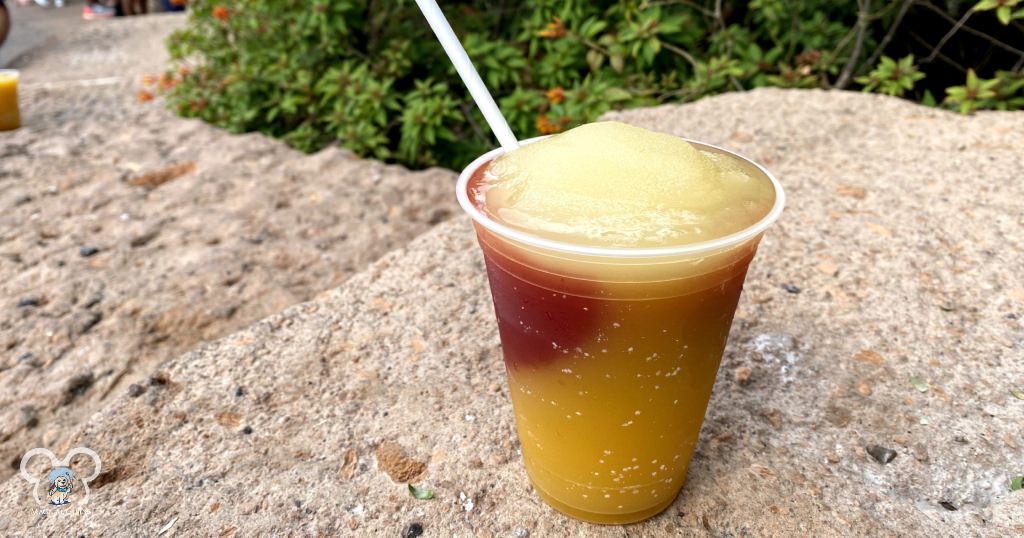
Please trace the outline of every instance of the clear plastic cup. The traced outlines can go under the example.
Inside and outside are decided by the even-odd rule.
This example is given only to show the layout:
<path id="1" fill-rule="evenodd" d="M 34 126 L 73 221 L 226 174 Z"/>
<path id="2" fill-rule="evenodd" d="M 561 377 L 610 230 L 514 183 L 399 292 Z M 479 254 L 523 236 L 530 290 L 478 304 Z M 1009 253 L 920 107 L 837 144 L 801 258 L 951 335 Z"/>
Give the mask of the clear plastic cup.
<path id="1" fill-rule="evenodd" d="M 568 515 L 590 522 L 609 524 L 631 523 L 656 515 L 672 503 L 684 484 L 748 266 L 763 234 L 782 211 L 785 196 L 777 179 L 760 165 L 724 149 L 689 140 L 696 148 L 730 157 L 753 174 L 769 179 L 775 190 L 775 203 L 767 215 L 744 230 L 713 240 L 676 247 L 652 248 L 602 248 L 553 241 L 502 225 L 481 211 L 471 200 L 467 189 L 489 162 L 506 151 L 498 148 L 477 158 L 461 174 L 456 188 L 459 202 L 472 219 L 485 259 L 525 467 L 537 492 L 548 504 Z"/>

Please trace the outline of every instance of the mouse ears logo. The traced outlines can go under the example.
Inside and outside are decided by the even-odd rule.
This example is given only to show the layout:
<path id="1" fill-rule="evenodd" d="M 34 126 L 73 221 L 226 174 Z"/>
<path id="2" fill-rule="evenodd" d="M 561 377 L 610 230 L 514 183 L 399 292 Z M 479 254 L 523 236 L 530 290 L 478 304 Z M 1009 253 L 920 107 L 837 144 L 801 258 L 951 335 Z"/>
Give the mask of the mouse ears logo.
<path id="1" fill-rule="evenodd" d="M 78 447 L 69 451 L 63 460 L 59 460 L 50 450 L 43 448 L 34 448 L 25 453 L 20 463 L 20 475 L 31 484 L 33 497 L 38 505 L 42 506 L 46 504 L 60 506 L 72 504 L 83 505 L 87 503 L 90 493 L 88 483 L 96 478 L 101 473 L 101 460 L 95 451 L 84 447 Z M 79 455 L 88 456 L 93 462 L 94 468 L 90 476 L 80 476 L 71 469 L 72 458 Z M 29 472 L 28 467 L 29 461 L 35 456 L 44 456 L 48 458 L 49 468 L 45 475 L 37 476 Z M 45 494 L 45 502 L 39 495 L 41 489 Z"/>

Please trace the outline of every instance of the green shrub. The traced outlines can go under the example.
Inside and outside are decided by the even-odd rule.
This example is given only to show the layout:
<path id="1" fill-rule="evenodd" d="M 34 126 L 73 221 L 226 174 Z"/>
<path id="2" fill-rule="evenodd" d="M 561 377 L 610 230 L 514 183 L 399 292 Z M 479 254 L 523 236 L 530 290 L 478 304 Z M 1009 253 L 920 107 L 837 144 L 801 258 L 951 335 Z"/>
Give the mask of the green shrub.
<path id="1" fill-rule="evenodd" d="M 711 94 L 767 86 L 806 88 L 854 88 L 900 96 L 968 112 L 980 108 L 1015 109 L 1023 107 L 1024 9 L 1019 0 L 947 1 L 941 7 L 919 0 L 859 0 L 855 2 L 760 0 L 740 2 L 706 0 L 622 1 L 496 1 L 442 2 L 447 15 L 519 138 L 555 132 L 592 120 L 607 110 L 695 99 Z M 182 115 L 200 118 L 235 132 L 260 131 L 308 152 L 336 142 L 360 154 L 420 167 L 440 164 L 457 169 L 496 143 L 412 0 L 192 0 L 188 26 L 170 37 L 169 48 L 178 68 L 172 71 L 168 101 Z"/>

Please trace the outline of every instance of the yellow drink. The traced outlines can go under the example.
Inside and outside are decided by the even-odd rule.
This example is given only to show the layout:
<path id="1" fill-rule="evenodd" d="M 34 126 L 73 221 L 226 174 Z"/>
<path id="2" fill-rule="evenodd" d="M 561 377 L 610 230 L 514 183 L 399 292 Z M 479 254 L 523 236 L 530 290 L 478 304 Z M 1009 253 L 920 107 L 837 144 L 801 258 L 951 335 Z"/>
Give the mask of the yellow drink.
<path id="1" fill-rule="evenodd" d="M 524 161 L 480 159 L 460 177 L 460 200 L 474 218 L 487 269 L 526 469 L 539 495 L 555 508 L 574 517 L 598 523 L 628 523 L 656 515 L 673 501 L 684 483 L 748 265 L 765 228 L 781 210 L 781 191 L 766 172 L 749 162 L 707 145 L 698 150 L 678 139 L 614 125 L 595 124 L 574 139 L 571 132 L 509 154 Z M 538 172 L 555 174 L 532 184 Z M 644 151 L 621 151 L 621 143 Z"/>
<path id="2" fill-rule="evenodd" d="M 21 125 L 20 114 L 18 106 L 17 86 L 19 78 L 18 70 L 4 70 L 0 69 L 0 131 L 17 129 Z"/>

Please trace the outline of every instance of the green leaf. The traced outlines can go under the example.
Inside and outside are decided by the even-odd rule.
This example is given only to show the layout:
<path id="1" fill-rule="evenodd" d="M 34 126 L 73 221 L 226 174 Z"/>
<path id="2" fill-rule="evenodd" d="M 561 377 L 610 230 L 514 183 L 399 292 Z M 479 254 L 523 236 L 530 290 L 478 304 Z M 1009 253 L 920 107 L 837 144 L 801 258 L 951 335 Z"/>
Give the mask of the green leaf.
<path id="1" fill-rule="evenodd" d="M 434 494 L 433 490 L 428 489 L 425 487 L 421 488 L 417 487 L 410 483 L 408 485 L 408 489 L 411 496 L 419 500 L 429 500 L 433 498 Z"/>
<path id="2" fill-rule="evenodd" d="M 954 103 L 962 101 L 966 99 L 967 89 L 963 86 L 957 86 L 953 87 L 946 88 L 947 97 L 947 101 Z"/>
<path id="3" fill-rule="evenodd" d="M 578 31 L 581 36 L 588 38 L 593 38 L 602 32 L 608 26 L 607 22 L 592 17 L 586 20 L 580 27 Z"/>
<path id="4" fill-rule="evenodd" d="M 967 70 L 966 87 L 969 89 L 977 89 L 979 85 L 979 80 L 973 68 Z"/>
<path id="5" fill-rule="evenodd" d="M 997 18 L 1004 26 L 1009 24 L 1011 20 L 1012 12 L 1011 8 L 1008 6 L 1001 6 L 996 10 L 996 14 Z"/>
<path id="6" fill-rule="evenodd" d="M 653 62 L 654 57 L 660 52 L 661 48 L 661 41 L 657 38 L 651 38 L 644 44 L 645 54 L 649 55 L 651 61 Z"/>
<path id="7" fill-rule="evenodd" d="M 610 58 L 610 63 L 613 69 L 617 72 L 621 73 L 624 69 L 624 57 L 620 54 L 613 54 Z"/>
<path id="8" fill-rule="evenodd" d="M 925 90 L 922 99 L 921 104 L 925 106 L 932 107 L 936 107 L 938 103 L 937 102 L 934 96 L 929 90 Z"/>
<path id="9" fill-rule="evenodd" d="M 673 34 L 681 31 L 686 21 L 685 17 L 681 15 L 674 15 L 676 16 L 666 17 L 660 20 L 657 28 L 657 32 L 663 34 Z"/>
<path id="10" fill-rule="evenodd" d="M 615 87 L 611 87 L 604 91 L 603 96 L 606 99 L 613 102 L 620 101 L 625 101 L 630 99 L 634 96 L 630 92 L 624 89 Z"/>
<path id="11" fill-rule="evenodd" d="M 982 0 L 976 4 L 973 9 L 976 11 L 984 11 L 989 10 L 996 9 L 1000 4 L 999 0 Z"/>
<path id="12" fill-rule="evenodd" d="M 919 392 L 924 393 L 928 391 L 928 385 L 924 381 L 917 377 L 911 377 L 910 382 L 915 389 Z"/>
<path id="13" fill-rule="evenodd" d="M 1017 390 L 1015 389 L 1011 389 L 1010 392 L 1014 397 L 1020 400 L 1024 400 L 1024 391 Z"/>
<path id="14" fill-rule="evenodd" d="M 1017 476 L 1012 478 L 1010 486 L 1010 491 L 1018 491 L 1024 488 L 1024 476 Z"/>

